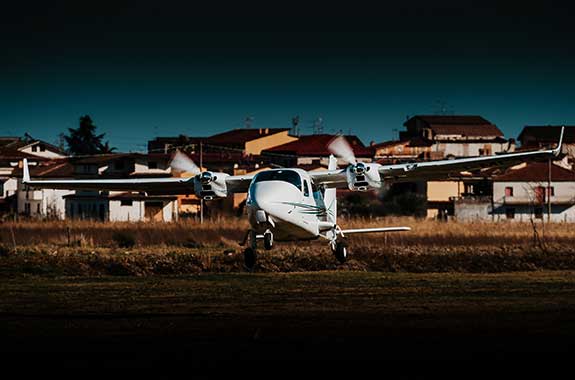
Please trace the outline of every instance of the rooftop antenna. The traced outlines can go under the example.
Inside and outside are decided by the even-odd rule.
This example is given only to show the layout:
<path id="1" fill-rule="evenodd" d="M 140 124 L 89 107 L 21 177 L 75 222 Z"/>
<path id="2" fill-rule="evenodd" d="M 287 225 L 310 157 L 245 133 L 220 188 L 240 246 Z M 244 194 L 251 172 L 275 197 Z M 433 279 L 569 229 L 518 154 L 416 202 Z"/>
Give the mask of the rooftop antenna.
<path id="1" fill-rule="evenodd" d="M 440 99 L 436 99 L 434 106 L 435 109 L 434 114 L 436 115 L 440 115 L 444 116 L 449 115 L 453 115 L 453 110 L 451 106 L 445 101 Z"/>
<path id="2" fill-rule="evenodd" d="M 299 127 L 300 119 L 299 115 L 296 115 L 296 116 L 292 118 L 292 134 L 295 136 L 299 136 Z"/>
<path id="3" fill-rule="evenodd" d="M 254 117 L 250 116 L 247 116 L 244 121 L 244 125 L 246 129 L 247 129 L 251 128 L 254 120 Z"/>
<path id="4" fill-rule="evenodd" d="M 317 135 L 318 134 L 322 134 L 323 132 L 323 119 L 320 117 L 319 117 L 315 119 L 313 123 L 313 133 Z"/>

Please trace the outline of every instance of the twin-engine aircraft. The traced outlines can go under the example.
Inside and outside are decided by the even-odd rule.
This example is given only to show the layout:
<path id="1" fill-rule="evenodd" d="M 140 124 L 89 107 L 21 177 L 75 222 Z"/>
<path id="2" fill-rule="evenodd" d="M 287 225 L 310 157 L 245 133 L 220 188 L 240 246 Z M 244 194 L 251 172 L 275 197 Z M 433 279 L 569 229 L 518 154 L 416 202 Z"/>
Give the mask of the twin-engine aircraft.
<path id="1" fill-rule="evenodd" d="M 385 232 L 408 231 L 410 227 L 390 227 L 355 229 L 342 229 L 337 223 L 337 211 L 336 188 L 346 188 L 352 191 L 364 191 L 381 188 L 383 184 L 404 181 L 460 178 L 462 173 L 497 167 L 506 168 L 526 161 L 554 159 L 560 154 L 563 135 L 562 129 L 558 146 L 554 149 L 457 159 L 385 165 L 358 162 L 344 137 L 337 137 L 327 146 L 332 153 L 327 170 L 310 172 L 297 168 L 283 168 L 266 170 L 253 175 L 231 175 L 219 172 L 201 171 L 190 158 L 181 152 L 177 152 L 171 162 L 172 169 L 188 172 L 195 176 L 187 178 L 106 179 L 31 180 L 26 158 L 24 162 L 23 183 L 33 188 L 110 191 L 128 191 L 159 194 L 194 194 L 206 200 L 226 197 L 236 193 L 248 193 L 246 206 L 250 227 L 242 245 L 249 244 L 244 251 L 245 266 L 250 269 L 256 264 L 257 241 L 262 241 L 265 249 L 270 250 L 276 241 L 314 240 L 320 237 L 326 239 L 337 260 L 343 263 L 347 257 L 347 247 L 343 237 L 351 234 Z M 338 168 L 335 155 L 347 163 L 346 168 Z"/>

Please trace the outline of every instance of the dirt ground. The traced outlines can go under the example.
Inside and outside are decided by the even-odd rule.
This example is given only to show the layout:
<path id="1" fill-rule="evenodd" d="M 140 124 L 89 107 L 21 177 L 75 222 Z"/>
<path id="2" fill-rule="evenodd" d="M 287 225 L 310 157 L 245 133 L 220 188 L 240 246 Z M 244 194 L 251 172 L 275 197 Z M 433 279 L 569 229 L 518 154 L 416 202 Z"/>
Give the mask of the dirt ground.
<path id="1" fill-rule="evenodd" d="M 66 277 L 18 276 L 3 278 L 0 282 L 0 334 L 2 338 L 0 361 L 3 365 L 20 365 L 31 362 L 46 367 L 149 367 L 184 366 L 188 368 L 213 368 L 228 360 L 254 364 L 256 360 L 270 360 L 283 362 L 329 360 L 417 361 L 426 360 L 569 360 L 575 346 L 575 271 L 552 271 L 486 274 L 449 273 L 435 274 L 348 272 L 325 272 L 308 273 L 248 274 L 205 274 L 188 276 L 112 277 Z"/>

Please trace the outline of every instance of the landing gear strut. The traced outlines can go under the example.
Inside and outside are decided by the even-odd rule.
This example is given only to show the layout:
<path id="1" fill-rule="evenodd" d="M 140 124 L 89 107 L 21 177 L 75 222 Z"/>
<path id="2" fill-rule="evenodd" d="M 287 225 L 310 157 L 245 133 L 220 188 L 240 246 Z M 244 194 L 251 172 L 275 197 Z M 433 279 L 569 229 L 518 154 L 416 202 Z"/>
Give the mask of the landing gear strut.
<path id="1" fill-rule="evenodd" d="M 250 230 L 246 236 L 242 245 L 247 242 L 249 245 L 244 251 L 244 263 L 247 269 L 251 271 L 254 268 L 257 261 L 257 239 L 263 239 L 264 243 L 264 248 L 268 250 L 272 249 L 273 245 L 273 234 L 270 230 L 266 230 L 266 232 L 262 235 L 257 235 L 254 230 Z"/>
<path id="2" fill-rule="evenodd" d="M 333 253 L 337 260 L 341 263 L 345 263 L 347 256 L 347 244 L 345 240 L 338 240 L 338 236 L 343 239 L 344 236 L 339 226 L 335 226 L 330 232 L 327 237 L 330 238 L 330 247 Z"/>
<path id="3" fill-rule="evenodd" d="M 264 248 L 267 250 L 271 250 L 273 246 L 273 235 L 271 231 L 267 230 L 264 234 L 263 236 L 264 244 Z"/>

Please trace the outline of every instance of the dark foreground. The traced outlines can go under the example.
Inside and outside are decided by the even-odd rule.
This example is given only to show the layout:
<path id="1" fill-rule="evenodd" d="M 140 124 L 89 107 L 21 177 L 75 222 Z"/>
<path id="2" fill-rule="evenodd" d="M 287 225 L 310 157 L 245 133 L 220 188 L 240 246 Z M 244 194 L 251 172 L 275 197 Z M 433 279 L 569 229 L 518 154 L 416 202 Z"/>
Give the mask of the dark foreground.
<path id="1" fill-rule="evenodd" d="M 0 363 L 4 366 L 34 364 L 35 368 L 104 367 L 210 368 L 230 360 L 253 366 L 252 360 L 270 360 L 290 362 L 294 360 L 339 360 L 342 364 L 349 360 L 472 360 L 482 363 L 497 359 L 513 360 L 570 362 L 575 343 L 575 272 L 548 271 L 500 274 L 403 274 L 351 272 L 326 272 L 287 274 L 231 274 L 178 277 L 129 277 L 73 278 L 23 277 L 5 278 L 0 281 Z"/>

